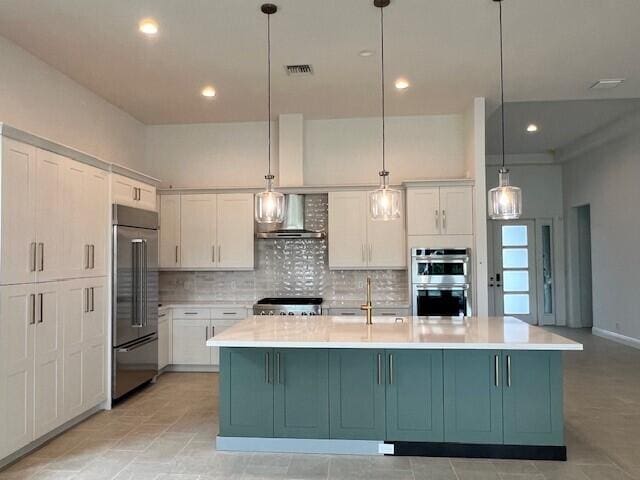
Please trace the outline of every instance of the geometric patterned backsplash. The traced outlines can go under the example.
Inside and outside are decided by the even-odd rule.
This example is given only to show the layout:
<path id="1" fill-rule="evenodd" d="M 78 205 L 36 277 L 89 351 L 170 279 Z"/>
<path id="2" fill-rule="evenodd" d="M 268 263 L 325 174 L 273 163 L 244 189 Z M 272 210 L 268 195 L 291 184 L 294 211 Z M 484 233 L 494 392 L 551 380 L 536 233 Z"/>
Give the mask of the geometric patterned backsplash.
<path id="1" fill-rule="evenodd" d="M 256 270 L 227 272 L 215 271 L 198 271 L 160 272 L 160 300 L 165 303 L 179 301 L 246 301 L 250 303 L 260 298 L 270 296 L 321 296 L 326 303 L 363 301 L 366 277 L 372 277 L 373 299 L 403 303 L 409 302 L 407 270 L 376 270 L 364 271 L 342 270 L 329 270 L 327 242 L 331 239 L 320 239 L 305 239 L 255 240 Z M 307 228 L 327 232 L 328 214 L 328 194 L 306 194 L 305 199 L 305 220 Z"/>

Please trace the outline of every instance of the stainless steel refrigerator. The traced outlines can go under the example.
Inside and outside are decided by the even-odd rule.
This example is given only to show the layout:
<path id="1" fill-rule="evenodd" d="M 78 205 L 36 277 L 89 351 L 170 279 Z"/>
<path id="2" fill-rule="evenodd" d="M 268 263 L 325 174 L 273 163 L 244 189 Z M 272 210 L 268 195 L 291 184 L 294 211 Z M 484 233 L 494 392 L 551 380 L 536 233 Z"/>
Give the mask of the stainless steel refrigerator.
<path id="1" fill-rule="evenodd" d="M 112 339 L 113 350 L 112 361 L 112 398 L 116 399 L 157 376 L 158 368 L 158 213 L 120 205 L 113 205 L 113 251 L 112 266 L 113 270 Z"/>

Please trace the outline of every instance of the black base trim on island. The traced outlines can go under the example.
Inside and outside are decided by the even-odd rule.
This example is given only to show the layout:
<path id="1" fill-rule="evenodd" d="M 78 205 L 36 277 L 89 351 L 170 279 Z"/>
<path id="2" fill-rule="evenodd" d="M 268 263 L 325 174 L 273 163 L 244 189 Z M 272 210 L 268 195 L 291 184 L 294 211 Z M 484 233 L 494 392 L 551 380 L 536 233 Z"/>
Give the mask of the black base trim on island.
<path id="1" fill-rule="evenodd" d="M 384 443 L 394 445 L 394 456 L 416 456 L 439 457 L 470 458 L 505 459 L 522 460 L 542 460 L 567 461 L 567 456 L 566 446 L 543 446 L 476 444 L 444 443 L 420 442 L 393 441 Z"/>

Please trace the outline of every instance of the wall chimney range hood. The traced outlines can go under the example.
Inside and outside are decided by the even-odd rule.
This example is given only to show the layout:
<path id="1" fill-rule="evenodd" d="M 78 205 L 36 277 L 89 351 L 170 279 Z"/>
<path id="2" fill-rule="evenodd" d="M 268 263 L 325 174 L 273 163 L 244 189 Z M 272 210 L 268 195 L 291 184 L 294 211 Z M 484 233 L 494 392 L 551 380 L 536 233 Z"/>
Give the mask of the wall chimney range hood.
<path id="1" fill-rule="evenodd" d="M 256 238 L 261 239 L 321 239 L 325 237 L 325 232 L 306 229 L 304 220 L 305 216 L 305 196 L 302 194 L 285 194 L 285 217 L 284 222 L 277 224 L 256 224 L 257 231 Z"/>

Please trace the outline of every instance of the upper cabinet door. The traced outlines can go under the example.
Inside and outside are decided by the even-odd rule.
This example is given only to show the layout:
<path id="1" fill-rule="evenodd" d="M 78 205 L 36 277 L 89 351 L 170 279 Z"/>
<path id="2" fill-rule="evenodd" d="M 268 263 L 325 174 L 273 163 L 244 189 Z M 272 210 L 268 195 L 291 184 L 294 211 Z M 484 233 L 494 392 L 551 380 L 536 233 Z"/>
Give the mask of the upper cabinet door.
<path id="1" fill-rule="evenodd" d="M 409 189 L 407 192 L 407 231 L 408 235 L 433 235 L 441 233 L 440 196 L 439 187 L 427 187 L 429 188 Z"/>
<path id="2" fill-rule="evenodd" d="M 472 187 L 440 187 L 441 225 L 443 234 L 452 235 L 470 235 L 473 233 L 472 194 Z"/>
<path id="3" fill-rule="evenodd" d="M 368 220 L 367 235 L 368 239 L 367 252 L 368 266 L 372 268 L 406 268 L 406 239 L 404 211 L 404 202 L 401 203 L 401 215 L 399 219 L 385 221 L 373 220 L 368 209 L 366 215 Z"/>
<path id="4" fill-rule="evenodd" d="M 112 199 L 113 203 L 131 206 L 135 206 L 137 196 L 136 193 L 135 186 L 136 182 L 129 178 L 116 174 L 112 174 Z"/>
<path id="5" fill-rule="evenodd" d="M 143 183 L 139 182 L 135 185 L 138 190 L 137 196 L 136 207 L 154 211 L 157 209 L 156 200 L 156 187 Z"/>
<path id="6" fill-rule="evenodd" d="M 181 266 L 189 268 L 208 268 L 216 266 L 217 253 L 216 230 L 216 194 L 197 194 L 195 195 L 183 195 L 181 199 Z"/>
<path id="7" fill-rule="evenodd" d="M 254 226 L 253 203 L 253 194 L 222 194 L 217 196 L 217 268 L 254 269 Z"/>
<path id="8" fill-rule="evenodd" d="M 83 276 L 87 267 L 87 257 L 88 253 L 86 235 L 85 175 L 90 166 L 67 159 L 65 168 L 62 202 L 62 215 L 64 228 L 62 234 L 62 253 L 66 278 L 79 278 Z"/>
<path id="9" fill-rule="evenodd" d="M 362 191 L 329 192 L 329 224 L 328 228 L 329 244 L 329 267 L 334 269 L 357 268 L 365 268 L 367 264 L 368 249 L 367 238 L 367 191 Z"/>
<path id="10" fill-rule="evenodd" d="M 160 252 L 159 259 L 160 267 L 180 267 L 180 207 L 181 195 L 161 195 L 160 200 L 160 232 L 159 236 L 160 240 Z"/>
<path id="11" fill-rule="evenodd" d="M 36 260 L 35 203 L 36 177 L 36 151 L 34 147 L 10 140 L 5 138 L 2 143 L 1 174 L 2 180 L 2 198 L 1 202 L 2 216 L 0 247 L 0 284 L 28 283 L 35 281 Z"/>
<path id="12" fill-rule="evenodd" d="M 87 171 L 84 184 L 84 218 L 86 229 L 84 236 L 89 249 L 86 253 L 88 266 L 87 272 L 88 276 L 101 276 L 106 275 L 107 271 L 108 244 L 107 239 L 109 232 L 108 178 L 106 172 L 96 168 L 90 167 Z"/>
<path id="13" fill-rule="evenodd" d="M 64 227 L 62 210 L 63 182 L 66 158 L 48 151 L 36 149 L 36 233 L 37 239 L 36 261 L 37 265 L 36 272 L 38 281 L 48 281 L 61 279 L 64 275 L 63 248 L 63 231 Z"/>

